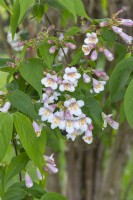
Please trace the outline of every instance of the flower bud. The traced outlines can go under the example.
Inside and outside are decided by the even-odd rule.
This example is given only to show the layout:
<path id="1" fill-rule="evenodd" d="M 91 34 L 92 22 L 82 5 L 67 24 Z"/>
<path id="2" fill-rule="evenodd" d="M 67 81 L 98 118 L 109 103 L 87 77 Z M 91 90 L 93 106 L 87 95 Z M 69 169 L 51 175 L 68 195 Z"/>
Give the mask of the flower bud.
<path id="1" fill-rule="evenodd" d="M 27 49 L 27 51 L 31 51 L 33 48 L 30 46 L 28 46 Z"/>
<path id="2" fill-rule="evenodd" d="M 31 188 L 33 186 L 33 182 L 31 178 L 27 172 L 26 171 L 25 178 L 25 184 L 27 188 Z"/>
<path id="3" fill-rule="evenodd" d="M 98 56 L 97 51 L 95 49 L 91 54 L 90 58 L 92 61 L 96 61 Z"/>
<path id="4" fill-rule="evenodd" d="M 112 26 L 113 31 L 118 34 L 122 33 L 123 29 L 116 26 Z"/>
<path id="5" fill-rule="evenodd" d="M 52 46 L 49 50 L 50 55 L 51 54 L 54 54 L 56 50 L 56 46 Z"/>
<path id="6" fill-rule="evenodd" d="M 47 87 L 45 90 L 47 94 L 51 94 L 53 90 L 52 91 L 51 87 Z"/>
<path id="7" fill-rule="evenodd" d="M 100 23 L 100 27 L 104 27 L 107 26 L 108 23 L 104 21 Z"/>
<path id="8" fill-rule="evenodd" d="M 85 83 L 89 83 L 91 81 L 90 77 L 86 74 L 84 72 L 83 77 L 83 79 Z"/>
<path id="9" fill-rule="evenodd" d="M 37 176 L 40 181 L 41 179 L 42 181 L 43 177 L 38 168 L 37 169 Z"/>
<path id="10" fill-rule="evenodd" d="M 108 50 L 107 49 L 103 49 L 105 50 L 103 51 L 105 56 L 106 56 L 107 60 L 110 61 L 114 60 L 113 54 Z"/>
<path id="11" fill-rule="evenodd" d="M 26 43 L 26 41 L 20 41 L 22 42 L 18 42 L 18 46 L 21 47 L 19 46 L 24 46 Z"/>
<path id="12" fill-rule="evenodd" d="M 48 40 L 48 44 L 54 44 L 54 40 Z"/>
<path id="13" fill-rule="evenodd" d="M 10 102 L 6 102 L 3 107 L 4 108 L 0 108 L 0 111 L 4 113 L 8 112 L 9 108 L 10 110 L 11 104 Z"/>
<path id="14" fill-rule="evenodd" d="M 119 23 L 122 25 L 129 27 L 132 27 L 133 25 L 133 21 L 130 19 L 120 19 Z"/>
<path id="15" fill-rule="evenodd" d="M 76 45 L 70 42 L 68 43 L 64 43 L 65 46 L 71 49 L 76 49 Z"/>
<path id="16" fill-rule="evenodd" d="M 63 83 L 62 82 L 62 77 L 58 77 L 57 82 L 59 84 Z"/>
<path id="17" fill-rule="evenodd" d="M 126 33 L 123 32 L 119 34 L 122 39 L 128 44 L 132 44 L 133 37 L 126 34 Z"/>

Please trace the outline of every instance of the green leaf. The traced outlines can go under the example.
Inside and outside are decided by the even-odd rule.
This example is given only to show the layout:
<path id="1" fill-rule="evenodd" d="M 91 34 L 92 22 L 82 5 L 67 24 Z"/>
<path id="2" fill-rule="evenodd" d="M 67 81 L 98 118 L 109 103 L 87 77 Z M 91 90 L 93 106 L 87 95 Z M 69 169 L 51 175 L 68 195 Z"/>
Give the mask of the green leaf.
<path id="1" fill-rule="evenodd" d="M 21 91 L 17 90 L 13 91 L 9 96 L 8 94 L 8 98 L 11 103 L 17 110 L 22 112 L 23 113 L 27 115 L 33 119 L 34 119 L 34 120 L 38 118 L 37 114 L 36 113 L 30 97 L 28 95 Z"/>
<path id="2" fill-rule="evenodd" d="M 20 73 L 25 80 L 39 93 L 39 94 L 41 98 L 42 92 L 42 87 L 41 80 L 43 77 L 43 64 L 41 60 L 37 58 L 32 58 L 27 61 L 22 61 L 24 62 L 20 63 L 19 68 Z"/>
<path id="3" fill-rule="evenodd" d="M 85 106 L 83 107 L 83 111 L 87 116 L 91 117 L 95 124 L 99 125 L 100 126 L 103 124 L 102 117 L 101 118 L 102 109 L 98 101 L 91 97 L 89 97 L 83 102 L 85 102 Z"/>
<path id="4" fill-rule="evenodd" d="M 39 51 L 40 56 L 43 58 L 44 62 L 44 64 L 45 64 L 47 68 L 51 69 L 52 67 L 55 55 L 54 54 L 50 54 L 49 51 L 49 50 L 51 46 L 49 45 L 48 45 L 47 41 L 44 41 L 39 47 L 38 49 Z"/>
<path id="5" fill-rule="evenodd" d="M 22 171 L 25 167 L 29 160 L 29 159 L 26 153 L 24 152 L 19 155 L 13 158 L 10 163 L 6 170 L 5 177 L 5 184 L 14 176 Z"/>
<path id="6" fill-rule="evenodd" d="M 113 102 L 117 100 L 119 95 L 120 97 L 121 95 L 125 89 L 125 87 L 129 78 L 130 75 L 133 70 L 133 57 L 128 58 L 124 59 L 117 64 L 110 78 L 109 85 L 111 96 L 111 101 Z"/>
<path id="7" fill-rule="evenodd" d="M 82 50 L 82 47 L 81 47 L 77 49 L 74 54 L 72 60 L 73 61 L 69 64 L 70 66 L 75 65 L 79 63 L 81 58 L 83 58 L 84 54 Z"/>
<path id="8" fill-rule="evenodd" d="M 79 16 L 84 17 L 90 20 L 91 20 L 87 14 L 85 10 L 83 2 L 80 0 L 73 0 L 75 8 L 76 14 Z"/>
<path id="9" fill-rule="evenodd" d="M 18 24 L 20 24 L 24 18 L 25 15 L 27 11 L 30 7 L 32 4 L 32 2 L 33 4 L 35 0 L 30 0 L 26 1 L 22 0 L 19 0 L 20 6 L 20 14 Z"/>
<path id="10" fill-rule="evenodd" d="M 78 27 L 75 26 L 71 28 L 65 33 L 65 36 L 69 36 L 74 35 L 77 33 L 81 32 L 81 29 Z"/>
<path id="11" fill-rule="evenodd" d="M 13 116 L 11 114 L 7 113 L 0 113 L 0 160 L 1 162 L 4 157 L 7 151 L 7 149 L 10 143 L 12 137 L 13 125 Z"/>
<path id="12" fill-rule="evenodd" d="M 128 122 L 132 129 L 133 127 L 133 111 L 132 113 L 133 107 L 133 80 L 132 80 L 129 85 L 126 91 L 124 99 L 124 106 L 126 117 Z"/>
<path id="13" fill-rule="evenodd" d="M 66 197 L 63 196 L 57 193 L 51 192 L 52 193 L 47 193 L 43 196 L 42 196 L 41 200 L 67 200 Z"/>
<path id="14" fill-rule="evenodd" d="M 18 25 L 20 14 L 20 5 L 19 0 L 15 0 L 13 5 L 12 12 L 13 13 L 10 18 L 10 24 L 12 35 L 13 40 L 14 38 L 14 36 Z"/>
<path id="15" fill-rule="evenodd" d="M 116 41 L 117 37 L 116 32 L 115 34 L 113 30 L 109 30 L 107 27 L 103 27 L 105 28 L 102 28 L 102 33 L 101 31 L 102 37 L 106 42 L 108 42 L 109 45 L 111 45 Z"/>
<path id="16" fill-rule="evenodd" d="M 77 17 L 75 7 L 74 1 L 72 0 L 57 0 L 57 2 L 58 2 L 71 13 L 74 17 L 75 21 L 77 21 Z"/>
<path id="17" fill-rule="evenodd" d="M 42 187 L 36 183 L 34 182 L 33 186 L 31 188 L 27 188 L 25 185 L 25 181 L 20 181 L 22 182 L 18 182 L 12 185 L 10 188 L 14 188 L 18 187 L 24 189 L 25 190 L 27 194 L 29 194 L 34 197 L 38 199 L 39 199 L 47 192 L 42 188 L 44 187 Z"/>
<path id="18" fill-rule="evenodd" d="M 40 3 L 41 4 L 35 4 L 33 7 L 33 13 L 35 17 L 36 17 L 40 20 L 42 17 L 44 13 L 44 5 Z"/>
<path id="19" fill-rule="evenodd" d="M 16 187 L 17 188 L 9 188 L 6 192 L 2 198 L 2 200 L 23 200 L 26 196 L 26 191 L 25 193 L 24 189 Z"/>
<path id="20" fill-rule="evenodd" d="M 41 172 L 42 170 L 42 166 L 44 163 L 43 155 L 45 150 L 45 144 L 42 152 L 42 146 L 43 144 L 39 142 L 38 138 L 36 136 L 31 122 L 28 117 L 24 115 L 21 113 L 17 113 L 15 114 L 14 115 L 14 121 L 15 127 L 20 138 L 20 140 L 26 152 L 31 159 L 40 170 Z"/>
<path id="21" fill-rule="evenodd" d="M 4 0 L 0 0 L 0 4 L 1 6 L 12 14 L 11 10 L 9 9 Z"/>

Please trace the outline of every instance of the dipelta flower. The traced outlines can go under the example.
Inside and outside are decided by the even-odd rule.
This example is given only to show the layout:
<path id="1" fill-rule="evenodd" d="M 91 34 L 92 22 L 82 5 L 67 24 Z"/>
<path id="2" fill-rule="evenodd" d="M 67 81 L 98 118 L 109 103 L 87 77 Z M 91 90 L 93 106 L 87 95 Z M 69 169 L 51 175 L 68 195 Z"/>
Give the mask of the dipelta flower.
<path id="1" fill-rule="evenodd" d="M 73 83 L 67 80 L 63 80 L 63 81 L 59 87 L 59 90 L 62 92 L 66 91 L 73 92 L 75 91 L 75 87 L 77 86 L 77 81 L 74 82 L 76 83 Z"/>
<path id="2" fill-rule="evenodd" d="M 93 122 L 92 121 L 88 116 L 87 118 L 85 114 L 82 114 L 81 116 L 76 119 L 75 118 L 74 127 L 76 130 L 79 130 L 83 132 L 87 131 L 88 125 L 89 125 Z"/>
<path id="3" fill-rule="evenodd" d="M 64 112 L 62 111 L 58 112 L 60 111 L 55 112 L 53 115 L 52 115 L 49 117 L 48 122 L 52 123 L 51 124 L 51 128 L 54 129 L 57 127 L 58 127 L 62 130 L 66 129 L 65 128 L 65 127 Z"/>
<path id="4" fill-rule="evenodd" d="M 49 105 L 46 103 L 44 103 L 44 107 L 41 107 L 39 110 L 39 115 L 41 116 L 41 120 L 43 121 L 47 121 L 49 118 L 49 116 L 50 118 L 52 114 L 53 116 L 53 112 L 55 108 L 54 105 Z"/>
<path id="5" fill-rule="evenodd" d="M 84 106 L 84 102 L 81 100 L 76 101 L 76 99 L 74 98 L 72 98 L 64 102 L 64 106 L 68 108 L 68 110 L 70 113 L 70 114 L 74 115 L 79 116 L 83 113 L 82 112 L 80 108 Z"/>
<path id="6" fill-rule="evenodd" d="M 0 108 L 0 111 L 4 113 L 8 112 L 9 108 L 10 110 L 11 104 L 10 102 L 6 102 L 2 108 Z"/>
<path id="7" fill-rule="evenodd" d="M 26 171 L 25 178 L 25 184 L 27 188 L 31 188 L 33 186 L 33 182 L 31 178 L 27 172 Z"/>
<path id="8" fill-rule="evenodd" d="M 93 32 L 91 33 L 87 33 L 86 35 L 87 37 L 84 41 L 84 43 L 88 45 L 89 44 L 97 44 L 98 42 L 97 34 Z"/>
<path id="9" fill-rule="evenodd" d="M 54 90 L 56 90 L 58 86 L 57 81 L 58 80 L 56 75 L 52 75 L 48 73 L 47 72 L 46 77 L 44 77 L 41 81 L 42 84 L 46 87 L 50 87 Z"/>
<path id="10" fill-rule="evenodd" d="M 104 122 L 103 127 L 103 129 L 107 127 L 107 124 L 109 124 L 112 128 L 117 130 L 119 127 L 119 123 L 115 121 L 111 118 L 112 116 L 112 114 L 106 115 L 103 111 L 102 113 L 102 117 Z"/>
<path id="11" fill-rule="evenodd" d="M 77 136 L 81 135 L 83 132 L 75 130 L 74 132 L 70 133 L 69 133 L 66 135 L 67 139 L 71 139 L 73 142 L 75 140 Z"/>
<path id="12" fill-rule="evenodd" d="M 93 89 L 95 93 L 99 93 L 104 90 L 104 86 L 106 83 L 106 81 L 99 81 L 93 78 Z"/>
<path id="13" fill-rule="evenodd" d="M 64 79 L 73 83 L 78 80 L 81 76 L 81 74 L 76 71 L 78 70 L 74 67 L 68 67 L 65 69 L 65 73 L 63 77 Z"/>
<path id="14" fill-rule="evenodd" d="M 88 129 L 85 133 L 85 134 L 82 138 L 84 141 L 85 142 L 88 144 L 91 144 L 93 142 L 93 138 L 92 131 Z"/>
<path id="15" fill-rule="evenodd" d="M 38 125 L 40 124 L 37 124 L 34 120 L 32 124 L 37 137 L 40 137 L 42 129 L 42 124 Z"/>
<path id="16" fill-rule="evenodd" d="M 45 155 L 44 154 L 45 163 L 46 161 L 46 165 L 47 166 L 43 167 L 45 171 L 47 171 L 51 173 L 58 173 L 58 168 L 57 168 L 53 157 L 53 153 L 50 157 Z"/>

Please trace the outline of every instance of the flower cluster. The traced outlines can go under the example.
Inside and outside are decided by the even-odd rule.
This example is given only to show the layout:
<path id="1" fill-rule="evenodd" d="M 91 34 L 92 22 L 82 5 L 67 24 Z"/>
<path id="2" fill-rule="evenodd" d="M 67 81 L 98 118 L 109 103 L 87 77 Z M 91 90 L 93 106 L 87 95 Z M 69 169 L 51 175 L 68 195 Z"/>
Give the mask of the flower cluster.
<path id="1" fill-rule="evenodd" d="M 53 157 L 53 153 L 50 157 L 45 155 L 44 156 L 45 162 L 45 166 L 43 168 L 45 172 L 54 173 L 58 173 L 58 168 L 57 168 Z M 29 174 L 26 172 L 25 177 L 25 184 L 27 188 L 31 188 L 33 185 L 33 181 Z M 43 174 L 42 175 L 38 168 L 36 170 L 37 176 L 39 180 L 43 180 L 43 178 L 45 178 Z"/>
<path id="2" fill-rule="evenodd" d="M 87 38 L 85 38 L 84 43 L 86 43 L 82 46 L 82 50 L 84 53 L 84 55 L 90 55 L 90 59 L 93 61 L 96 61 L 98 57 L 98 52 L 103 52 L 108 61 L 112 61 L 114 59 L 113 55 L 110 51 L 105 48 L 101 46 L 100 45 L 99 40 L 97 34 L 98 33 L 93 32 L 92 33 L 88 33 L 86 34 Z"/>

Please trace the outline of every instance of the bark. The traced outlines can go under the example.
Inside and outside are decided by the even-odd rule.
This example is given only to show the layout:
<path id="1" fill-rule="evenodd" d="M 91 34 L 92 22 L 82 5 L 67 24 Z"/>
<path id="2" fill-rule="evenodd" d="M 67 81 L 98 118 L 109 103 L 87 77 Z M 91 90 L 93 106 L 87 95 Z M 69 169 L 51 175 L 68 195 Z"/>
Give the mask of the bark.
<path id="1" fill-rule="evenodd" d="M 127 123 L 123 123 L 121 126 L 117 136 L 110 155 L 110 159 L 104 179 L 102 187 L 101 197 L 100 200 L 119 200 L 120 198 L 121 185 L 121 181 L 125 166 L 129 158 L 131 152 L 131 148 L 133 143 L 133 131 L 129 126 Z"/>

